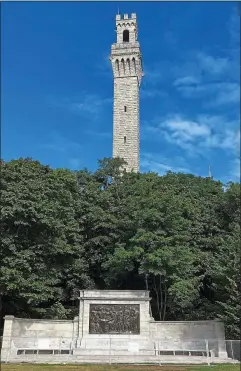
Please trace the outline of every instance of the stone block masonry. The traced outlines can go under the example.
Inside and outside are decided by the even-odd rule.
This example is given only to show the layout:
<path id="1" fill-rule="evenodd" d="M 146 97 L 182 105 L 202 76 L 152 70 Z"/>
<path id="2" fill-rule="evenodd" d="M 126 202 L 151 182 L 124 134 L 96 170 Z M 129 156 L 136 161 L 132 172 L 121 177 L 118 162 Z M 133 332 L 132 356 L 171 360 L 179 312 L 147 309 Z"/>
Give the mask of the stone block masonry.
<path id="1" fill-rule="evenodd" d="M 114 83 L 114 114 L 113 137 L 113 157 L 117 157 L 124 158 L 128 164 L 127 171 L 139 171 L 139 149 L 140 145 L 139 122 L 139 87 L 137 78 L 133 76 L 127 79 L 125 78 L 116 79 Z"/>
<path id="2" fill-rule="evenodd" d="M 113 143 L 113 157 L 123 158 L 127 162 L 126 171 L 131 171 L 138 172 L 140 160 L 140 145 L 139 92 L 141 81 L 143 75 L 142 60 L 139 43 L 137 39 L 138 34 L 136 13 L 134 13 L 129 17 L 125 13 L 123 20 L 120 15 L 116 15 L 116 22 L 117 42 L 111 46 L 111 55 L 110 60 L 112 64 L 114 83 Z"/>

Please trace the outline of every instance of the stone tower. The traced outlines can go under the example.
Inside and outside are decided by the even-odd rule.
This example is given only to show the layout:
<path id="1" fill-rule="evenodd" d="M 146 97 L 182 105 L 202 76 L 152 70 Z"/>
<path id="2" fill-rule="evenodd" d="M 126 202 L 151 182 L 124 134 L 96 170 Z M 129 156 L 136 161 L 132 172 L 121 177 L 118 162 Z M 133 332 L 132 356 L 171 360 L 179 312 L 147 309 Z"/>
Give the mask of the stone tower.
<path id="1" fill-rule="evenodd" d="M 126 13 L 122 19 L 121 15 L 116 15 L 116 28 L 117 38 L 116 43 L 112 44 L 110 60 L 112 65 L 114 80 L 114 92 L 113 127 L 113 157 L 118 157 L 122 158 L 127 162 L 126 171 L 130 171 L 139 172 L 140 133 L 139 112 L 139 92 L 141 80 L 143 75 L 142 60 L 139 43 L 137 40 L 138 34 L 136 14 L 132 13 L 130 17 Z"/>

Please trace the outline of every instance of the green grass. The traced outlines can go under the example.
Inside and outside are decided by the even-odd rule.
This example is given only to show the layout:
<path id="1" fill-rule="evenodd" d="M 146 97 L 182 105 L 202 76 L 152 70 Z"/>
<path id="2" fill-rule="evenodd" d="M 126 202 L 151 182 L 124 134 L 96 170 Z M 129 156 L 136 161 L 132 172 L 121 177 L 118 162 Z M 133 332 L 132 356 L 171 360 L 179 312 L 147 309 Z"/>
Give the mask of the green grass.
<path id="1" fill-rule="evenodd" d="M 143 366 L 131 365 L 48 365 L 26 364 L 3 364 L 1 370 L 2 371 L 240 371 L 240 364 L 231 365 L 229 364 L 215 365 L 207 366 L 209 365 L 195 366 L 187 366 L 165 365 L 161 366 L 155 365 L 156 366 L 147 365 Z"/>

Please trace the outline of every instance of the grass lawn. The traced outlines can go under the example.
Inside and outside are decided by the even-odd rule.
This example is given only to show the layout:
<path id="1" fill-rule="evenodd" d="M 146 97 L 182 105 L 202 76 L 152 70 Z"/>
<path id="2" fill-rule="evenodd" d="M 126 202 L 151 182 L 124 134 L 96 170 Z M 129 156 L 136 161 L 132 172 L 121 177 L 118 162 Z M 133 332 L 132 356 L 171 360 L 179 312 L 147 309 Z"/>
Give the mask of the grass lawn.
<path id="1" fill-rule="evenodd" d="M 232 365 L 229 364 L 215 365 L 207 366 L 209 365 L 195 366 L 179 366 L 173 365 L 155 366 L 147 365 L 143 366 L 131 365 L 47 365 L 25 364 L 13 364 L 15 365 L 8 364 L 2 365 L 1 371 L 210 371 L 240 371 L 240 364 Z"/>

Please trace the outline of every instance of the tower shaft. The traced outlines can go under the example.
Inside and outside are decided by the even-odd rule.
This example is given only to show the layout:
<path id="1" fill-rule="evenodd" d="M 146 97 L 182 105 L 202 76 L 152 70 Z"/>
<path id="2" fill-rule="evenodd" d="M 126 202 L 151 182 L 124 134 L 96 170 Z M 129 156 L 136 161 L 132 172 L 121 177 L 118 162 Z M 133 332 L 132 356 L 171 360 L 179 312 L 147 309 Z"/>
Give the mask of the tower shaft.
<path id="1" fill-rule="evenodd" d="M 116 22 L 117 42 L 111 46 L 111 55 L 110 60 L 112 64 L 114 83 L 114 96 L 113 119 L 113 157 L 123 158 L 127 162 L 126 171 L 132 171 L 139 172 L 140 133 L 139 108 L 139 92 L 141 80 L 143 75 L 142 62 L 139 42 L 137 40 L 137 22 L 135 14 L 131 14 L 130 18 L 125 14 L 123 20 L 120 15 L 116 15 Z"/>

